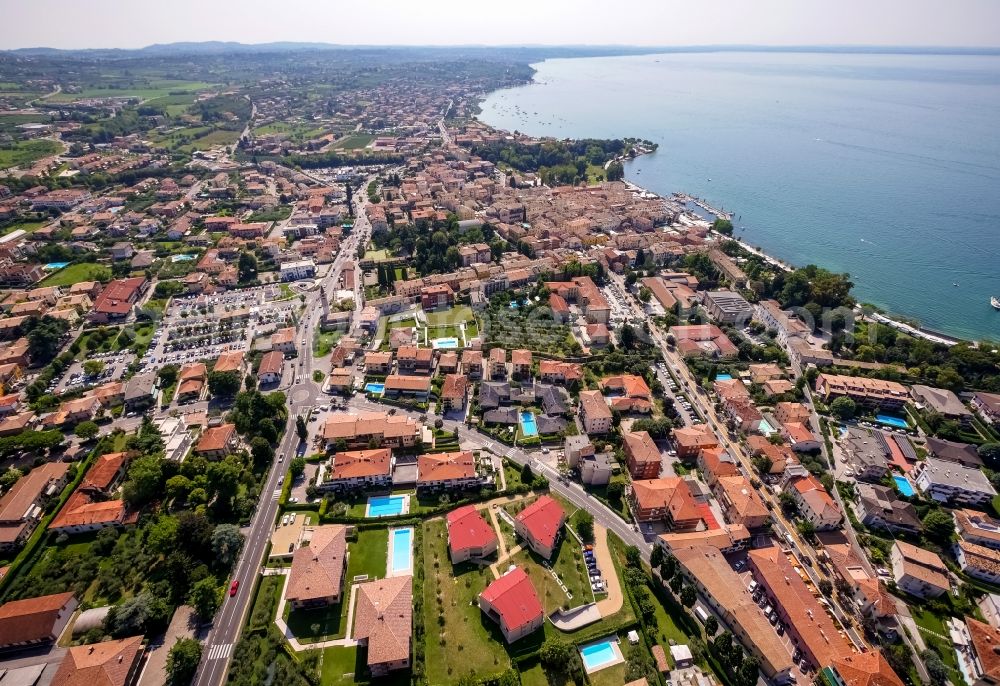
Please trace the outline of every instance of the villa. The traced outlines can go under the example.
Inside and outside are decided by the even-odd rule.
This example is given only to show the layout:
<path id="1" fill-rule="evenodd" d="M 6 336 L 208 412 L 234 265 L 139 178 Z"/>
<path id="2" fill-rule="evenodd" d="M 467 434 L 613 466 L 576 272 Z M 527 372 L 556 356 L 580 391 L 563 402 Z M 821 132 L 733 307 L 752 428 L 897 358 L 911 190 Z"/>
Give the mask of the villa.
<path id="1" fill-rule="evenodd" d="M 346 572 L 347 554 L 346 527 L 341 525 L 327 525 L 305 530 L 309 540 L 294 552 L 289 578 L 286 597 L 294 609 L 329 606 L 340 601 Z"/>
<path id="2" fill-rule="evenodd" d="M 448 534 L 448 543 L 450 559 L 454 565 L 471 559 L 480 560 L 496 552 L 498 548 L 498 539 L 492 526 L 486 522 L 481 513 L 473 505 L 467 505 L 449 512 L 446 518 Z"/>
<path id="3" fill-rule="evenodd" d="M 517 535 L 524 539 L 530 548 L 545 559 L 551 559 L 553 554 L 566 518 L 565 513 L 557 501 L 547 495 L 543 495 L 519 513 L 515 519 L 515 531 Z"/>
<path id="4" fill-rule="evenodd" d="M 329 461 L 329 471 L 324 474 L 323 464 L 317 476 L 317 488 L 328 491 L 391 488 L 392 456 L 390 448 L 338 452 Z"/>
<path id="5" fill-rule="evenodd" d="M 475 458 L 471 451 L 419 455 L 418 460 L 418 466 L 417 489 L 427 491 L 466 489 L 480 484 L 480 478 L 477 472 Z"/>
<path id="6" fill-rule="evenodd" d="M 358 584 L 355 611 L 353 637 L 367 646 L 367 664 L 373 676 L 383 676 L 392 671 L 408 668 L 410 664 L 413 604 L 411 576 L 399 576 Z"/>
<path id="7" fill-rule="evenodd" d="M 530 579 L 522 568 L 517 567 L 494 581 L 479 595 L 479 606 L 488 617 L 499 625 L 507 643 L 510 644 L 542 628 L 544 620 L 544 610 Z"/>

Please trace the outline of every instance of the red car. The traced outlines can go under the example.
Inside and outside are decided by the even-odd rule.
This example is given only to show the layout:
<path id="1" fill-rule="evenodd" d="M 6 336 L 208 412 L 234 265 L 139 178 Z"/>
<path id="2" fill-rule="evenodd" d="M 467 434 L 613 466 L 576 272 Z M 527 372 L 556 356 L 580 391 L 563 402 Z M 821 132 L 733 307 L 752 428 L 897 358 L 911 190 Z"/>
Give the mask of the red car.
<path id="1" fill-rule="evenodd" d="M 229 596 L 232 597 L 236 595 L 239 587 L 239 580 L 234 580 L 231 585 L 229 591 Z"/>

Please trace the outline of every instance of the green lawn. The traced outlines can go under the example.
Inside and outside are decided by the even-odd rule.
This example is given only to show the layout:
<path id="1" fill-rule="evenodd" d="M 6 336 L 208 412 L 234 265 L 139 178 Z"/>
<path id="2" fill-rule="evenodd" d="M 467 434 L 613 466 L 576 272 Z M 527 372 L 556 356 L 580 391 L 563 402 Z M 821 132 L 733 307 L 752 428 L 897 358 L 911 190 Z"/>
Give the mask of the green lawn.
<path id="1" fill-rule="evenodd" d="M 182 92 L 194 92 L 211 88 L 214 84 L 198 81 L 187 81 L 168 79 L 156 79 L 141 85 L 121 87 L 123 88 L 97 87 L 84 88 L 78 93 L 60 93 L 53 96 L 48 100 L 54 103 L 64 103 L 82 99 L 95 98 L 127 98 L 132 97 L 147 100 L 169 96 L 173 93 Z"/>
<path id="2" fill-rule="evenodd" d="M 44 139 L 21 141 L 0 145 L 0 169 L 29 164 L 59 152 L 64 148 L 61 144 L 55 141 Z"/>
<path id="3" fill-rule="evenodd" d="M 391 255 L 387 249 L 375 250 L 366 247 L 364 259 L 371 260 L 376 262 L 386 260 L 391 258 Z"/>
<path id="4" fill-rule="evenodd" d="M 329 354 L 342 336 L 343 332 L 339 331 L 327 332 L 322 332 L 317 329 L 314 339 L 313 346 L 313 351 L 314 357 L 324 357 Z"/>
<path id="5" fill-rule="evenodd" d="M 375 136 L 370 134 L 351 134 L 336 143 L 334 147 L 349 150 L 363 148 L 370 144 L 375 138 Z"/>
<path id="6" fill-rule="evenodd" d="M 248 623 L 249 628 L 253 630 L 264 629 L 274 620 L 280 591 L 285 579 L 283 576 L 267 576 L 261 578 Z"/>
<path id="7" fill-rule="evenodd" d="M 591 686 L 619 686 L 624 683 L 625 673 L 627 665 L 625 662 L 617 665 L 603 669 L 597 672 L 588 675 L 588 679 Z"/>
<path id="8" fill-rule="evenodd" d="M 182 152 L 191 152 L 218 146 L 226 146 L 235 144 L 240 137 L 240 131 L 223 129 L 219 129 L 208 133 L 198 138 L 189 144 L 180 146 L 178 150 Z"/>
<path id="9" fill-rule="evenodd" d="M 346 580 L 350 582 L 356 575 L 367 575 L 371 578 L 384 578 L 386 573 L 388 542 L 388 528 L 362 531 L 358 532 L 358 540 L 349 544 L 349 560 Z"/>
<path id="10" fill-rule="evenodd" d="M 321 658 L 322 663 L 321 672 L 321 686 L 347 686 L 357 683 L 354 677 L 355 673 L 364 673 L 365 664 L 358 662 L 359 652 L 356 647 L 331 647 L 323 650 Z"/>
<path id="11" fill-rule="evenodd" d="M 77 263 L 68 266 L 51 274 L 40 282 L 38 286 L 66 286 L 85 281 L 109 281 L 111 277 L 111 271 L 107 266 L 94 263 Z"/>
<path id="12" fill-rule="evenodd" d="M 425 313 L 427 320 L 428 327 L 437 327 L 449 325 L 457 326 L 460 322 L 474 321 L 475 317 L 470 307 L 466 306 L 458 306 L 443 310 Z"/>
<path id="13" fill-rule="evenodd" d="M 911 615 L 918 626 L 943 636 L 949 636 L 948 631 L 944 624 L 944 619 L 940 616 L 933 614 L 929 610 L 919 608 L 911 604 Z"/>
<path id="14" fill-rule="evenodd" d="M 522 550 L 510 562 L 523 567 L 531 578 L 547 614 L 566 606 L 574 607 L 593 601 L 593 594 L 590 588 L 588 574 L 575 539 L 568 540 L 565 535 L 558 546 L 550 563 L 551 567 L 559 576 L 574 598 L 570 599 L 542 563 L 542 558 L 530 550 Z"/>
<path id="15" fill-rule="evenodd" d="M 426 577 L 424 584 L 424 618 L 427 643 L 425 649 L 425 666 L 428 683 L 437 685 L 455 683 L 466 674 L 473 673 L 480 677 L 502 671 L 511 665 L 499 628 L 482 614 L 475 602 L 477 596 L 494 579 L 489 569 L 466 563 L 453 567 L 448 556 L 446 527 L 443 520 L 437 519 L 424 524 L 424 562 Z"/>
<path id="16" fill-rule="evenodd" d="M 38 229 L 48 225 L 51 222 L 47 221 L 24 221 L 22 222 L 17 222 L 8 226 L 0 231 L 3 235 L 19 230 L 23 230 L 29 233 L 31 233 Z"/>

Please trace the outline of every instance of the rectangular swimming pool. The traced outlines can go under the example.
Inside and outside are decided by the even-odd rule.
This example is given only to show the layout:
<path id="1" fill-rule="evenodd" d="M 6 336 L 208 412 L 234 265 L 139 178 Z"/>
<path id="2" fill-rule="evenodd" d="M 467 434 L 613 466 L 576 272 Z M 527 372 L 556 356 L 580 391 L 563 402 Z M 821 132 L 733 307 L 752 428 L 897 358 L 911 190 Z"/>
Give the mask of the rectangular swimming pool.
<path id="1" fill-rule="evenodd" d="M 408 496 L 402 495 L 394 496 L 373 496 L 368 499 L 367 518 L 376 518 L 403 514 L 406 510 L 408 500 Z"/>
<path id="2" fill-rule="evenodd" d="M 63 268 L 69 265 L 69 262 L 52 262 L 45 264 L 43 268 L 46 270 L 58 270 Z"/>
<path id="3" fill-rule="evenodd" d="M 722 373 L 724 374 L 717 374 L 715 378 L 717 381 L 731 380 L 733 379 L 732 375 L 731 375 L 727 373 Z"/>
<path id="4" fill-rule="evenodd" d="M 892 477 L 901 495 L 911 497 L 915 494 L 914 488 L 907 478 L 901 475 L 895 474 Z"/>
<path id="5" fill-rule="evenodd" d="M 580 650 L 581 655 L 587 672 L 593 672 L 616 661 L 618 657 L 615 647 L 615 641 L 611 639 L 606 639 L 601 641 L 584 646 Z"/>
<path id="6" fill-rule="evenodd" d="M 538 435 L 537 424 L 533 413 L 529 411 L 523 411 L 519 413 L 519 418 L 522 430 L 525 437 L 533 437 Z"/>
<path id="7" fill-rule="evenodd" d="M 381 394 L 384 392 L 384 383 L 376 383 L 370 382 L 365 385 L 365 391 L 370 393 Z"/>
<path id="8" fill-rule="evenodd" d="M 431 340 L 432 348 L 437 349 L 452 349 L 458 347 L 458 339 L 454 337 L 448 337 L 446 338 L 439 338 Z"/>
<path id="9" fill-rule="evenodd" d="M 391 530 L 390 553 L 390 558 L 389 567 L 392 575 L 406 574 L 412 572 L 412 542 L 413 528 L 405 528 Z"/>
<path id="10" fill-rule="evenodd" d="M 878 414 L 875 419 L 881 424 L 895 428 L 904 429 L 909 429 L 908 422 L 902 418 L 890 415 Z"/>

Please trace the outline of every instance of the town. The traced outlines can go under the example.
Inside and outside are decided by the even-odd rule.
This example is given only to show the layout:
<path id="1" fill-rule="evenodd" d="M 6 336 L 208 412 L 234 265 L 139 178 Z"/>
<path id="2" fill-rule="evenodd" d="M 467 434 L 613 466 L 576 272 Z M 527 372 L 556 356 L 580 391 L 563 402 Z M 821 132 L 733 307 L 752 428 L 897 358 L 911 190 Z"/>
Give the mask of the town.
<path id="1" fill-rule="evenodd" d="M 681 192 L 664 198 L 623 180 L 623 162 L 657 151 L 655 140 L 544 140 L 488 127 L 474 116 L 484 94 L 531 79 L 525 57 L 500 50 L 456 56 L 445 50 L 424 57 L 395 52 L 94 59 L 40 56 L 0 62 L 0 686 L 114 685 L 402 684 L 520 686 L 996 685 L 1000 674 L 1000 355 L 988 345 L 943 342 L 897 329 L 852 297 L 850 277 L 813 266 L 789 268 L 734 238 L 731 216 Z"/>

